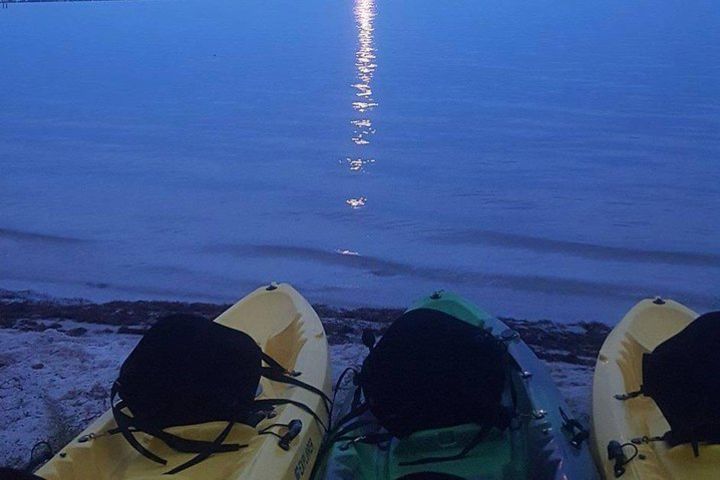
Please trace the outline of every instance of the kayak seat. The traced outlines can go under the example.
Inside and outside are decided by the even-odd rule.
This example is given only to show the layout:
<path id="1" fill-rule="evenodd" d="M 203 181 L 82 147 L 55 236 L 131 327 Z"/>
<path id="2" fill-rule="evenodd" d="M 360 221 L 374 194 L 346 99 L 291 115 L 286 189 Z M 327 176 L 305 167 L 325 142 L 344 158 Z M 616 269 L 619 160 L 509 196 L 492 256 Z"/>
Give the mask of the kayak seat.
<path id="1" fill-rule="evenodd" d="M 328 411 L 330 401 L 322 391 L 296 378 L 298 374 L 262 350 L 254 338 L 240 330 L 199 317 L 184 315 L 173 315 L 161 319 L 148 331 L 123 364 L 118 378 L 113 385 L 111 393 L 112 410 L 117 426 L 111 433 L 119 433 L 138 453 L 163 466 L 167 463 L 166 458 L 153 452 L 152 448 L 161 448 L 159 441 L 177 452 L 198 454 L 193 458 L 165 472 L 171 474 L 181 472 L 217 453 L 234 452 L 249 447 L 248 443 L 226 442 L 237 423 L 253 427 L 277 406 L 293 405 L 312 415 L 319 423 L 324 424 L 311 407 L 301 401 L 281 397 L 280 393 L 288 384 L 321 396 Z M 295 315 L 282 322 L 273 321 L 272 317 L 262 318 L 260 332 L 266 345 L 293 365 L 299 349 L 299 316 Z M 208 432 L 207 426 L 197 427 L 217 421 L 226 422 L 225 427 Z M 145 445 L 136 437 L 140 432 L 151 438 L 151 442 Z M 263 385 L 261 398 L 256 398 L 261 378 L 268 380 Z M 197 432 L 207 432 L 210 436 L 195 436 Z M 296 347 L 287 348 L 289 341 Z"/>
<path id="2" fill-rule="evenodd" d="M 359 383 L 368 406 L 383 427 L 395 437 L 402 438 L 416 431 L 473 423 L 490 428 L 501 427 L 509 421 L 501 404 L 502 393 L 505 388 L 507 374 L 505 368 L 506 353 L 500 342 L 484 329 L 437 310 L 429 309 L 415 309 L 407 312 L 394 321 L 363 362 Z"/>
<path id="3" fill-rule="evenodd" d="M 167 383 L 167 403 L 157 407 L 158 419 L 138 405 L 134 396 L 116 395 L 115 408 L 122 399 L 127 404 L 122 413 L 160 423 L 165 434 L 191 441 L 213 442 L 234 421 L 220 445 L 237 445 L 238 450 L 226 452 L 214 451 L 200 463 L 173 476 L 180 479 L 200 478 L 206 480 L 281 478 L 298 471 L 298 459 L 303 458 L 306 471 L 319 447 L 328 421 L 326 398 L 331 389 L 327 339 L 319 318 L 308 302 L 287 284 L 260 288 L 229 308 L 213 322 L 199 318 L 191 319 L 213 332 L 169 328 L 154 340 L 146 351 L 135 363 L 138 389 L 142 397 L 143 384 L 161 392 Z M 118 425 L 111 409 L 91 424 L 38 471 L 38 476 L 48 480 L 127 480 L 171 478 L 164 474 L 198 457 L 191 449 L 177 450 L 156 435 L 128 427 L 140 446 L 168 462 L 164 465 L 146 458 L 118 432 Z M 225 415 L 234 413 L 240 399 L 255 412 L 251 415 Z M 322 391 L 323 396 L 299 385 L 299 381 Z M 173 414 L 177 410 L 187 417 L 178 421 Z M 237 386 L 246 382 L 241 393 L 237 394 Z M 272 418 L 260 417 L 260 413 L 273 414 Z M 193 391 L 192 384 L 202 385 L 197 391 Z M 287 370 L 302 372 L 298 377 Z M 148 405 L 155 404 L 151 394 Z M 189 408 L 181 406 L 186 400 Z"/>
<path id="4" fill-rule="evenodd" d="M 648 314 L 637 318 L 629 326 L 621 343 L 622 348 L 619 354 L 617 362 L 623 377 L 626 392 L 638 391 L 643 383 L 642 376 L 642 359 L 644 354 L 652 352 L 664 339 L 676 334 L 688 325 L 689 320 L 675 315 L 670 311 L 658 305 L 652 307 L 652 311 Z"/>
<path id="5" fill-rule="evenodd" d="M 307 341 L 306 323 L 301 314 L 296 312 L 291 299 L 282 297 L 269 308 L 262 298 L 251 299 L 242 306 L 244 316 L 256 319 L 255 326 L 251 336 L 264 352 L 290 371 L 295 370 L 297 356 Z M 263 393 L 263 397 L 270 398 L 283 394 L 288 385 L 275 382 L 271 382 L 263 378 L 260 382 L 260 388 Z M 219 324 L 238 329 L 238 316 L 234 314 L 234 307 L 233 307 L 215 321 Z"/>
<path id="6" fill-rule="evenodd" d="M 672 428 L 662 437 L 671 445 L 686 443 L 692 444 L 695 455 L 699 455 L 698 443 L 703 442 L 720 444 L 720 414 L 716 406 L 720 403 L 720 382 L 716 373 L 720 367 L 720 312 L 710 312 L 697 318 L 678 333 L 668 338 L 649 353 L 643 354 L 643 380 L 642 393 L 654 400 Z"/>

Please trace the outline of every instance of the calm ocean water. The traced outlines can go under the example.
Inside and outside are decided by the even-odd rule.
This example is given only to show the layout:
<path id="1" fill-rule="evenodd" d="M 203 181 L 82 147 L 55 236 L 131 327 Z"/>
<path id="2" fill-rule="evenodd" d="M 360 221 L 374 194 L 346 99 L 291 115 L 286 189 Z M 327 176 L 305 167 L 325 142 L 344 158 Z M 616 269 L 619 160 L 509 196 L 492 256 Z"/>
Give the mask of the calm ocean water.
<path id="1" fill-rule="evenodd" d="M 458 291 L 496 313 L 521 317 L 614 322 L 640 297 L 666 294 L 702 311 L 720 305 L 720 10 L 713 1 L 600 1 L 258 0 L 162 1 L 23 4 L 0 11 L 0 288 L 30 288 L 57 295 L 95 298 L 167 298 L 231 301 L 267 280 L 291 281 L 312 301 L 343 305 L 402 305 L 439 287 Z"/>

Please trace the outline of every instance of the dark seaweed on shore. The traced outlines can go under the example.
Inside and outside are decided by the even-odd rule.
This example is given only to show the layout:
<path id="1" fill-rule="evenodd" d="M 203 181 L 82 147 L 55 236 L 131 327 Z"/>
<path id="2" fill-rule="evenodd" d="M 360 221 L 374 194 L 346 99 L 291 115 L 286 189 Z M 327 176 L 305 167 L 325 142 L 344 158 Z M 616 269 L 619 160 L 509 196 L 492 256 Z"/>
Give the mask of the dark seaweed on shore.
<path id="1" fill-rule="evenodd" d="M 228 308 L 229 304 L 196 303 L 161 301 L 114 301 L 103 303 L 95 303 L 84 300 L 56 299 L 30 295 L 26 292 L 12 292 L 0 290 L 0 328 L 42 331 L 49 328 L 62 329 L 61 319 L 119 327 L 116 333 L 141 334 L 160 317 L 173 313 L 194 314 L 213 319 Z M 549 361 L 557 361 L 585 365 L 593 365 L 599 349 L 610 330 L 607 325 L 594 322 L 580 322 L 568 324 L 560 324 L 547 320 L 521 320 L 510 318 L 501 318 L 504 322 L 517 331 L 539 357 Z M 344 309 L 319 304 L 313 306 L 322 320 L 331 344 L 358 342 L 363 330 L 370 329 L 380 336 L 392 321 L 402 313 L 401 309 L 366 308 Z M 75 328 L 67 334 L 81 335 L 85 333 L 82 328 Z"/>
<path id="2" fill-rule="evenodd" d="M 214 318 L 228 308 L 229 304 L 194 303 L 163 301 L 113 301 L 105 303 L 96 303 L 79 299 L 28 298 L 28 292 L 11 292 L 0 290 L 0 327 L 9 328 L 14 327 L 19 320 L 43 320 L 50 319 L 63 320 L 120 326 L 129 326 L 136 327 L 149 326 L 162 316 L 172 313 L 196 314 L 208 318 Z"/>

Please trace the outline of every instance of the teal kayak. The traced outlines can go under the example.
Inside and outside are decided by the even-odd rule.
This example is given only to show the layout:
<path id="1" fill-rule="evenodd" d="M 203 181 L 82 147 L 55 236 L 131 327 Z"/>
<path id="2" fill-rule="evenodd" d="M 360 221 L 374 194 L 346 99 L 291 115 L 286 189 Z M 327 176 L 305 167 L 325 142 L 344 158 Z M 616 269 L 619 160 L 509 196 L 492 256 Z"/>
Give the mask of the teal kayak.
<path id="1" fill-rule="evenodd" d="M 587 443 L 587 431 L 570 416 L 570 411 L 545 366 L 515 332 L 501 321 L 481 310 L 457 295 L 440 291 L 419 301 L 408 310 L 427 309 L 438 311 L 475 326 L 483 328 L 505 344 L 509 355 L 506 390 L 501 400 L 515 411 L 512 428 L 491 430 L 461 458 L 450 459 L 459 451 L 472 443 L 481 427 L 474 423 L 417 431 L 402 438 L 389 437 L 370 412 L 365 412 L 350 425 L 351 431 L 336 426 L 328 435 L 315 468 L 314 479 L 393 479 L 467 479 L 489 480 L 500 479 L 555 479 L 582 480 L 597 479 L 597 474 Z M 341 418 L 351 410 L 358 394 L 350 389 L 336 400 L 334 418 Z M 437 462 L 424 462 L 430 458 L 444 458 Z M 372 438 L 384 438 L 381 442 L 368 441 Z"/>

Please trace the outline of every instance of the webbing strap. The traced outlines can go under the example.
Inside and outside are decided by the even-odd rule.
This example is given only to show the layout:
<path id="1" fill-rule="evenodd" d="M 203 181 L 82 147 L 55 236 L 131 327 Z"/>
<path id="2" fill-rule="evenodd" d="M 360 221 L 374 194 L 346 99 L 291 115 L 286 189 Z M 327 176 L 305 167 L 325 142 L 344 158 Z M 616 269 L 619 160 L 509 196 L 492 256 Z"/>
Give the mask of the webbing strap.
<path id="1" fill-rule="evenodd" d="M 351 444 L 354 443 L 363 443 L 372 445 L 376 445 L 390 441 L 394 437 L 391 433 L 387 432 L 375 432 L 357 437 L 351 440 Z"/>
<path id="2" fill-rule="evenodd" d="M 213 444 L 213 441 L 208 441 L 188 439 L 171 434 L 162 430 L 141 430 L 130 425 L 128 429 L 131 433 L 140 432 L 157 437 L 173 449 L 182 453 L 197 453 L 204 450 L 208 445 Z M 228 452 L 235 451 L 248 446 L 243 444 L 222 444 L 217 447 L 217 452 Z M 108 435 L 113 435 L 121 432 L 121 428 L 113 428 L 106 431 Z M 241 422 L 233 422 L 236 423 L 243 423 Z"/>
<path id="3" fill-rule="evenodd" d="M 339 428 L 368 411 L 369 411 L 369 403 L 363 403 L 354 408 L 338 421 L 336 428 Z"/>
<path id="4" fill-rule="evenodd" d="M 149 427 L 136 419 L 122 412 L 128 405 L 121 399 L 115 402 L 120 385 L 117 381 L 113 383 L 111 394 L 111 409 L 117 425 L 117 429 L 112 429 L 111 433 L 120 433 L 131 446 L 142 455 L 155 462 L 163 465 L 167 465 L 167 460 L 158 456 L 147 449 L 135 438 L 134 433 L 142 432 L 155 437 L 161 440 L 174 450 L 184 453 L 198 453 L 194 458 L 165 473 L 174 474 L 200 463 L 215 453 L 236 451 L 249 445 L 231 444 L 223 444 L 238 419 L 231 419 L 221 433 L 212 441 L 195 440 L 183 438 L 160 429 Z M 261 374 L 269 380 L 292 385 L 305 389 L 320 396 L 328 413 L 330 412 L 331 400 L 323 391 L 315 387 L 293 377 L 296 372 L 289 372 L 278 362 L 262 351 L 262 359 L 268 366 L 261 367 Z M 313 409 L 298 401 L 287 399 L 263 399 L 254 401 L 256 406 L 272 406 L 290 404 L 295 406 L 308 413 L 316 420 L 323 430 L 329 430 L 326 425 Z"/>
<path id="5" fill-rule="evenodd" d="M 141 445 L 139 441 L 135 438 L 130 429 L 132 419 L 121 411 L 125 407 L 125 403 L 122 400 L 116 404 L 114 400 L 117 395 L 118 383 L 114 381 L 111 391 L 111 407 L 114 418 L 118 426 L 119 432 L 134 449 L 147 458 L 155 462 L 163 465 L 167 465 L 167 461 L 151 452 Z"/>
<path id="6" fill-rule="evenodd" d="M 348 424 L 342 429 L 333 433 L 331 437 L 329 438 L 329 442 L 334 442 L 338 441 L 344 437 L 347 434 L 361 427 L 369 425 L 376 424 L 375 418 L 370 420 L 357 420 Z"/>
<path id="7" fill-rule="evenodd" d="M 329 415 L 330 409 L 331 399 L 321 390 L 309 384 L 288 375 L 272 367 L 262 367 L 261 372 L 262 376 L 276 382 L 288 384 L 300 387 L 318 395 L 323 399 L 323 403 Z"/>
<path id="8" fill-rule="evenodd" d="M 639 396 L 644 395 L 644 392 L 642 386 L 641 386 L 639 390 L 629 392 L 620 394 L 613 395 L 615 399 L 623 401 L 635 398 Z"/>
<path id="9" fill-rule="evenodd" d="M 261 356 L 263 361 L 273 368 L 281 371 L 287 374 L 291 374 L 294 373 L 289 371 L 276 360 L 266 353 L 261 351 Z"/>
<path id="10" fill-rule="evenodd" d="M 191 467 L 201 462 L 209 457 L 213 454 L 223 451 L 220 448 L 223 442 L 227 437 L 235 423 L 231 420 L 225 428 L 216 438 L 213 442 L 203 442 L 205 443 L 209 443 L 206 448 L 193 458 L 190 460 L 176 467 L 165 473 L 167 475 L 172 475 Z M 238 445 L 236 445 L 235 451 L 242 447 Z"/>
<path id="11" fill-rule="evenodd" d="M 185 438 L 160 430 L 154 430 L 145 432 L 160 439 L 170 447 L 175 450 L 182 453 L 199 453 L 210 447 L 214 447 L 214 452 L 220 453 L 236 451 L 247 446 L 238 444 L 224 444 L 213 441 L 194 440 Z M 229 422 L 231 426 L 237 422 Z"/>
<path id="12" fill-rule="evenodd" d="M 333 431 L 329 432 L 324 441 L 322 443 L 317 458 L 323 458 L 325 454 L 330 448 L 334 442 L 339 440 L 341 436 L 349 432 L 365 423 L 364 419 L 355 421 L 357 422 L 349 423 L 353 420 L 369 410 L 369 405 L 366 402 L 353 409 L 338 421 L 336 426 L 333 427 Z M 317 461 L 312 470 L 311 478 L 313 478 L 316 470 L 321 463 Z M 345 427 L 341 429 L 344 425 Z"/>
<path id="13" fill-rule="evenodd" d="M 200 454 L 188 462 L 174 469 L 171 473 L 176 473 L 200 462 L 214 453 L 219 453 L 236 451 L 249 445 L 227 444 L 222 443 L 230 432 L 236 421 L 231 421 L 214 441 L 208 441 L 188 439 L 164 431 L 160 429 L 151 428 L 138 424 L 137 420 L 122 412 L 126 405 L 124 401 L 114 402 L 118 388 L 115 383 L 111 393 L 112 413 L 119 428 L 111 429 L 109 433 L 121 433 L 131 446 L 145 457 L 166 466 L 167 461 L 148 450 L 132 435 L 137 432 L 145 433 L 159 439 L 175 450 L 184 453 L 195 453 Z"/>

